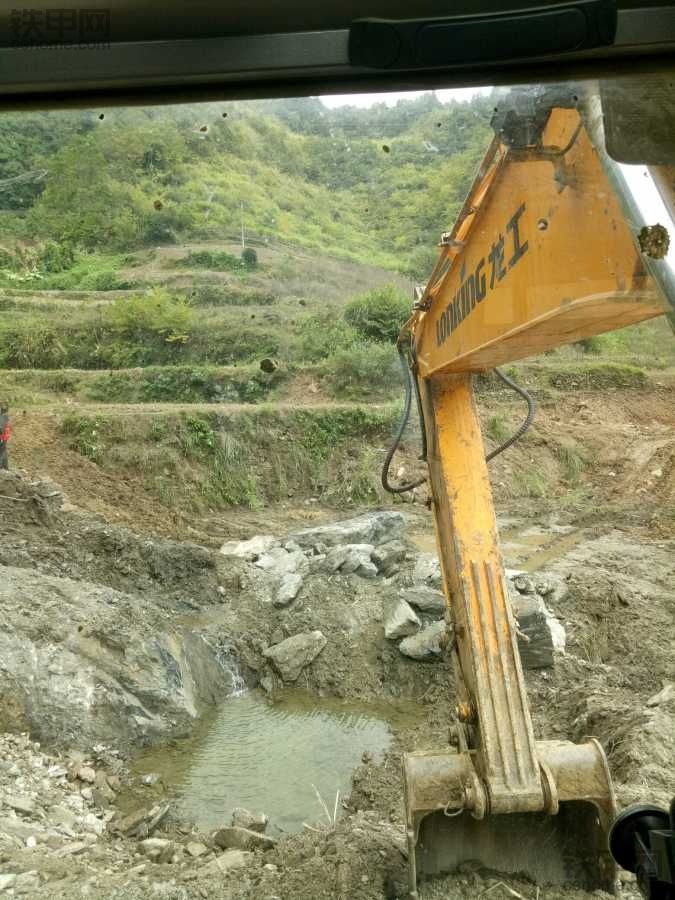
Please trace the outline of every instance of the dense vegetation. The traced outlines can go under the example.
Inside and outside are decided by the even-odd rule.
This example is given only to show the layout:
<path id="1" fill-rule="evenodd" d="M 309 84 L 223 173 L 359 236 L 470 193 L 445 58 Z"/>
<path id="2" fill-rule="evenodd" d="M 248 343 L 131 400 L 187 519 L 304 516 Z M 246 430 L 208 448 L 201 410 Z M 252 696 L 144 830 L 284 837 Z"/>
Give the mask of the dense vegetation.
<path id="1" fill-rule="evenodd" d="M 402 100 L 394 107 L 327 109 L 317 100 L 209 104 L 162 108 L 4 115 L 0 120 L 0 207 L 5 241 L 10 235 L 33 242 L 53 242 L 65 257 L 56 259 L 37 252 L 32 259 L 16 260 L 16 268 L 39 275 L 66 270 L 74 252 L 127 251 L 158 243 L 237 236 L 243 220 L 248 233 L 263 240 L 287 240 L 314 249 L 329 247 L 330 252 L 381 263 L 404 271 L 428 269 L 429 247 L 433 247 L 439 231 L 452 222 L 488 138 L 489 99 L 443 105 L 430 93 L 415 100 Z"/>

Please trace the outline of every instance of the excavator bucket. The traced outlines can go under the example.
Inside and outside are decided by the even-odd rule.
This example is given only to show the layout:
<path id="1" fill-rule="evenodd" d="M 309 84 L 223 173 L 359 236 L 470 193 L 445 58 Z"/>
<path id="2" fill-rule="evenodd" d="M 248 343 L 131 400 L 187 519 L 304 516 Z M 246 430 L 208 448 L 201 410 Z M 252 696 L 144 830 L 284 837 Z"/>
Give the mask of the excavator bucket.
<path id="1" fill-rule="evenodd" d="M 464 863 L 473 862 L 482 868 L 526 877 L 539 884 L 570 885 L 589 891 L 601 889 L 614 894 L 616 882 L 615 866 L 608 849 L 607 835 L 615 810 L 614 796 L 604 753 L 597 741 L 591 740 L 581 746 L 562 741 L 536 742 L 537 755 L 541 765 L 543 782 L 555 785 L 557 799 L 548 811 L 489 814 L 486 808 L 481 818 L 463 808 L 478 782 L 470 753 L 410 753 L 404 759 L 410 899 L 416 900 L 420 881 L 455 871 Z"/>

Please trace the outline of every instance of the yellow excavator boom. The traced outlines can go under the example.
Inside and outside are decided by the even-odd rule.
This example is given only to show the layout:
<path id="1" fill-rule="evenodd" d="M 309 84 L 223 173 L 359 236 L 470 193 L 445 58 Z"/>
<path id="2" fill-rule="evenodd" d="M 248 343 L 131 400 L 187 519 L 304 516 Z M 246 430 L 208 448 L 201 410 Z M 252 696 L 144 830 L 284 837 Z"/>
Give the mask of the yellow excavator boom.
<path id="1" fill-rule="evenodd" d="M 673 286 L 667 260 L 668 228 L 662 223 L 647 224 L 619 166 L 605 154 L 600 109 L 595 99 L 566 96 L 543 98 L 529 119 L 512 110 L 495 121 L 496 133 L 452 232 L 443 235 L 438 263 L 407 327 L 426 431 L 428 468 L 438 549 L 443 576 L 457 698 L 447 746 L 434 753 L 409 753 L 404 759 L 411 898 L 418 898 L 418 879 L 450 871 L 470 859 L 502 871 L 528 874 L 539 881 L 615 891 L 615 871 L 605 838 L 615 810 L 611 779 L 602 747 L 593 738 L 580 743 L 535 740 L 501 554 L 482 437 L 471 384 L 471 375 L 557 346 L 663 314 Z"/>

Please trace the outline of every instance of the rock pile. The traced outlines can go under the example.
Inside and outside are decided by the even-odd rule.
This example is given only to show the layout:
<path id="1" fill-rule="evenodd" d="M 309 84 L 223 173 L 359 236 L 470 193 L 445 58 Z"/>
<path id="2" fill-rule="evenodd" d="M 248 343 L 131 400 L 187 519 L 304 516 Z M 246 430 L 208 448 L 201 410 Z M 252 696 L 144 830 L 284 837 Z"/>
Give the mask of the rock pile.
<path id="1" fill-rule="evenodd" d="M 383 511 L 367 514 L 341 522 L 300 530 L 283 539 L 268 535 L 259 535 L 245 541 L 228 541 L 221 548 L 220 553 L 227 557 L 243 559 L 276 579 L 272 597 L 273 604 L 279 608 L 287 607 L 299 596 L 307 575 L 355 574 L 363 578 L 383 577 L 389 578 L 397 574 L 409 551 L 405 543 L 399 539 L 405 522 L 404 517 L 398 512 Z"/>
<path id="2" fill-rule="evenodd" d="M 103 838 L 114 815 L 111 805 L 120 786 L 119 776 L 99 767 L 95 756 L 88 758 L 76 751 L 67 757 L 56 757 L 45 753 L 38 742 L 31 741 L 26 734 L 2 734 L 0 738 L 0 853 L 6 860 L 14 851 L 25 850 L 48 853 L 53 858 L 60 859 L 90 854 Z M 38 871 L 30 866 L 26 871 L 5 872 L 1 877 L 0 889 L 12 889 L 17 896 L 31 894 L 45 880 Z"/>

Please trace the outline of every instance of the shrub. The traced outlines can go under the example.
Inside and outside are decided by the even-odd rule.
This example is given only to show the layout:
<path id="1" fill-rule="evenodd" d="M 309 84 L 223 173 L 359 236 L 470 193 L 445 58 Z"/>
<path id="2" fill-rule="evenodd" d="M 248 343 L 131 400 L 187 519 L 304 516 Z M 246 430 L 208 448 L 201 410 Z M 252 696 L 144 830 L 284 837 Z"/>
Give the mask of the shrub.
<path id="1" fill-rule="evenodd" d="M 192 312 L 186 301 L 173 296 L 163 289 L 155 288 L 146 294 L 117 299 L 106 310 L 105 317 L 110 328 L 130 341 L 160 340 L 164 343 L 185 344 L 189 338 L 189 332 L 192 322 Z"/>
<path id="2" fill-rule="evenodd" d="M 242 306 L 269 306 L 277 302 L 278 297 L 268 292 L 254 289 L 246 289 L 242 287 L 208 283 L 203 283 L 194 286 L 189 296 L 193 305 L 200 306 L 215 306 L 219 305 Z"/>
<path id="3" fill-rule="evenodd" d="M 60 244 L 54 241 L 49 241 L 40 248 L 38 255 L 38 265 L 41 271 L 48 274 L 54 273 L 58 273 L 70 268 L 75 263 L 75 253 L 71 243 L 65 242 Z"/>
<path id="4" fill-rule="evenodd" d="M 247 247 L 242 251 L 241 258 L 243 264 L 246 268 L 253 269 L 257 267 L 258 263 L 257 251 L 251 247 Z"/>
<path id="5" fill-rule="evenodd" d="M 309 317 L 300 325 L 300 352 L 303 359 L 312 362 L 323 360 L 341 350 L 353 347 L 358 341 L 358 336 L 356 331 L 342 319 L 336 318 L 333 312 L 322 312 Z"/>
<path id="6" fill-rule="evenodd" d="M 133 286 L 128 280 L 120 275 L 118 271 L 126 262 L 126 258 L 122 255 L 112 256 L 82 253 L 77 255 L 66 269 L 59 270 L 55 269 L 45 276 L 41 287 L 48 289 L 65 290 L 90 290 L 101 291 L 126 289 Z"/>
<path id="7" fill-rule="evenodd" d="M 594 335 L 575 342 L 575 344 L 584 354 L 599 355 L 602 353 L 604 344 L 603 339 L 601 335 Z"/>
<path id="8" fill-rule="evenodd" d="M 243 268 L 243 263 L 236 257 L 224 251 L 220 251 L 200 250 L 201 251 L 191 251 L 187 256 L 175 261 L 173 265 L 180 267 L 195 268 L 201 268 L 218 271 L 241 271 Z"/>
<path id="9" fill-rule="evenodd" d="M 411 301 L 391 283 L 371 290 L 355 298 L 347 305 L 344 315 L 345 320 L 362 337 L 368 340 L 393 343 L 397 340 L 401 327 L 411 314 Z"/>
<path id="10" fill-rule="evenodd" d="M 377 394 L 386 394 L 397 399 L 400 395 L 400 371 L 394 350 L 389 346 L 374 342 L 367 342 L 351 348 L 340 350 L 327 360 L 323 368 L 326 381 L 334 396 L 356 399 Z"/>

